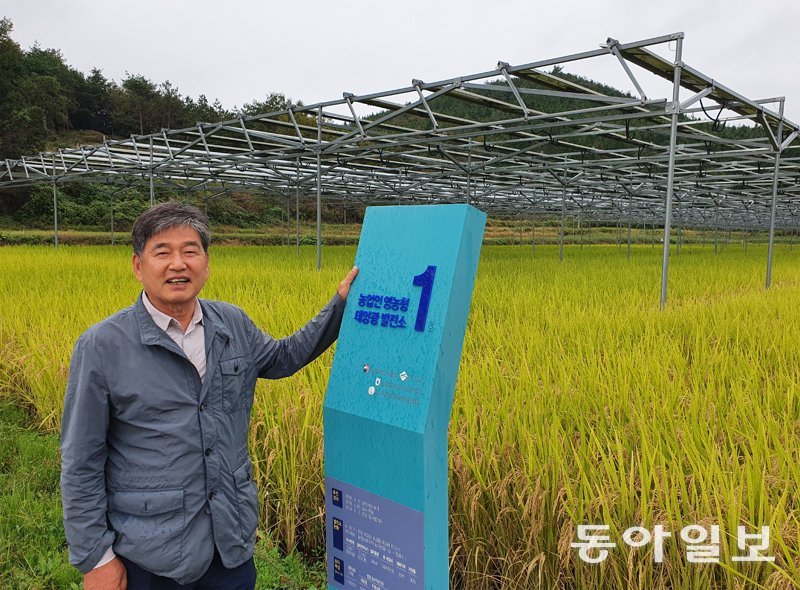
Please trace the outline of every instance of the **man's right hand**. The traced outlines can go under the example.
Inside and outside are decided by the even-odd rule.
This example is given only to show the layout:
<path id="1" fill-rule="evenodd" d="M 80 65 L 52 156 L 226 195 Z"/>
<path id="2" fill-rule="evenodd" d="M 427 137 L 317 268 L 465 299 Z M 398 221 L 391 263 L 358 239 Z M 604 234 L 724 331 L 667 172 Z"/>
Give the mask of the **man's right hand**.
<path id="1" fill-rule="evenodd" d="M 338 286 L 337 291 L 342 300 L 346 300 L 349 293 L 350 287 L 358 273 L 359 269 L 355 265 L 348 273 Z"/>
<path id="2" fill-rule="evenodd" d="M 127 590 L 127 572 L 125 567 L 120 558 L 116 557 L 108 563 L 91 571 L 84 575 L 84 590 Z"/>

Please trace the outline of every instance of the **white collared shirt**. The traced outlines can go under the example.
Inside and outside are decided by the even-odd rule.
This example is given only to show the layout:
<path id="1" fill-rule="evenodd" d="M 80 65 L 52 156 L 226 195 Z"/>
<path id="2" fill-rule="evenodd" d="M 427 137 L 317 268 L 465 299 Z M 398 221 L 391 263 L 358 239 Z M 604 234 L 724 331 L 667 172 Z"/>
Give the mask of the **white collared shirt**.
<path id="1" fill-rule="evenodd" d="M 206 359 L 204 330 L 202 309 L 198 301 L 196 301 L 193 315 L 188 328 L 185 332 L 178 321 L 155 308 L 143 291 L 142 296 L 143 303 L 149 314 L 158 327 L 165 331 L 181 349 L 196 368 L 202 382 L 206 372 Z"/>

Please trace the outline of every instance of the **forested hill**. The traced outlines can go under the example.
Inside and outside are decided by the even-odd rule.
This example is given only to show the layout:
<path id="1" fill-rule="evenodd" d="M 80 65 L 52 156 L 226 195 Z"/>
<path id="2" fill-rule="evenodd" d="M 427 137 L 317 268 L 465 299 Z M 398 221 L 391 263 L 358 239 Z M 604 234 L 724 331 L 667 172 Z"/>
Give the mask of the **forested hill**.
<path id="1" fill-rule="evenodd" d="M 122 81 L 109 80 L 103 74 L 99 64 L 87 74 L 78 71 L 69 65 L 58 49 L 44 49 L 37 44 L 26 50 L 13 40 L 13 22 L 4 17 L 0 22 L 0 161 L 59 147 L 75 147 L 76 143 L 87 144 L 101 142 L 103 137 L 120 138 L 156 132 L 163 128 L 181 128 L 195 125 L 198 121 L 211 122 L 233 118 L 237 114 L 250 114 L 286 108 L 290 101 L 280 93 L 268 94 L 265 100 L 255 100 L 234 111 L 229 110 L 217 100 L 210 101 L 204 94 L 196 98 L 181 95 L 177 86 L 168 80 L 156 84 L 144 75 L 128 73 Z"/>

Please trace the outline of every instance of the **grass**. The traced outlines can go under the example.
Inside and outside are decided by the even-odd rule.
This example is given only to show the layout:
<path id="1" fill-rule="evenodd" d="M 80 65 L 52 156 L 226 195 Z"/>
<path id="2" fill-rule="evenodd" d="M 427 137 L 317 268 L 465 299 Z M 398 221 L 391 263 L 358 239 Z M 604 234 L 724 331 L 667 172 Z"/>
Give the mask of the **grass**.
<path id="1" fill-rule="evenodd" d="M 529 246 L 484 247 L 464 348 L 450 430 L 452 587 L 474 590 L 549 588 L 796 588 L 800 582 L 800 391 L 800 251 L 787 244 L 777 247 L 772 289 L 764 290 L 766 248 L 752 242 L 746 252 L 737 244 L 687 246 L 671 257 L 669 301 L 665 312 L 658 311 L 661 248 L 637 245 L 628 260 L 624 246 L 567 246 L 564 262 L 559 262 L 557 246 L 538 247 L 533 257 Z M 81 330 L 133 301 L 139 289 L 128 268 L 130 255 L 125 247 L 61 248 L 15 247 L 0 249 L 0 387 L 30 413 L 43 430 L 57 430 L 71 346 Z M 333 353 L 329 352 L 293 378 L 258 385 L 250 443 L 262 495 L 262 533 L 281 554 L 298 550 L 314 561 L 324 552 L 321 405 Z M 299 258 L 291 248 L 226 247 L 212 249 L 212 277 L 203 295 L 240 304 L 258 324 L 277 336 L 291 333 L 327 301 L 354 257 L 355 247 L 325 248 L 323 271 L 314 271 L 315 249 L 303 247 Z M 691 564 L 678 534 L 684 525 L 720 525 L 723 550 L 719 564 Z M 585 565 L 571 547 L 578 524 L 609 523 L 612 540 L 620 544 L 602 565 Z M 773 563 L 735 563 L 737 525 L 770 525 Z M 674 534 L 665 544 L 665 563 L 654 565 L 651 546 L 630 550 L 619 542 L 625 527 L 661 525 Z"/>
<path id="2" fill-rule="evenodd" d="M 59 486 L 60 463 L 58 457 L 58 436 L 27 429 L 30 417 L 24 410 L 6 400 L 0 400 L 0 587 L 12 589 L 51 589 L 76 588 L 81 576 L 67 561 L 66 547 L 61 521 Z"/>
<path id="3" fill-rule="evenodd" d="M 58 436 L 30 428 L 30 414 L 7 398 L 0 398 L 0 588 L 18 590 L 76 590 L 80 588 L 81 574 L 69 564 L 61 520 L 62 516 L 59 489 L 60 463 L 58 453 Z M 256 546 L 255 561 L 258 574 L 256 590 L 320 590 L 326 587 L 322 564 L 309 565 L 295 553 L 284 557 L 268 539 L 262 538 Z"/>

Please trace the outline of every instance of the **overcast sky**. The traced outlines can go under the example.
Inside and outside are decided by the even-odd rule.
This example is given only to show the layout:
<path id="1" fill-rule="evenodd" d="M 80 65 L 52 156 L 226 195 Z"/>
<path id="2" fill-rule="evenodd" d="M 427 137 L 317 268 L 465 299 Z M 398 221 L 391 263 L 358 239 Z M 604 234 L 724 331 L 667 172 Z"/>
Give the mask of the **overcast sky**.
<path id="1" fill-rule="evenodd" d="M 343 91 L 361 94 L 407 86 L 413 78 L 432 81 L 494 69 L 499 59 L 514 65 L 594 49 L 609 36 L 624 42 L 684 31 L 684 62 L 752 99 L 786 96 L 786 115 L 800 122 L 799 36 L 793 28 L 800 22 L 800 1 L 680 0 L 665 1 L 633 0 L 483 1 L 437 2 L 433 0 L 405 0 L 401 2 L 330 1 L 280 2 L 237 0 L 1 0 L 0 15 L 10 17 L 14 24 L 13 38 L 26 49 L 36 42 L 45 48 L 59 48 L 70 65 L 86 73 L 94 66 L 118 82 L 129 72 L 143 75 L 155 82 L 171 81 L 183 95 L 197 97 L 201 92 L 231 108 L 276 91 L 307 104 L 341 98 Z M 572 71 L 633 91 L 613 57 Z M 644 87 L 650 97 L 664 96 L 662 87 Z"/>

